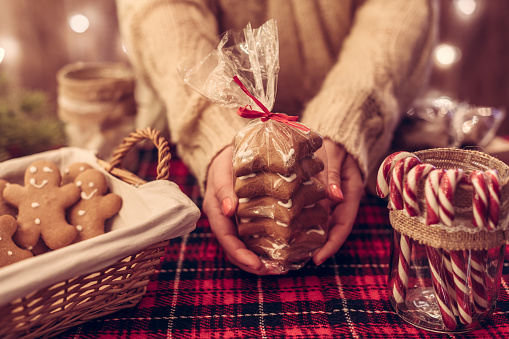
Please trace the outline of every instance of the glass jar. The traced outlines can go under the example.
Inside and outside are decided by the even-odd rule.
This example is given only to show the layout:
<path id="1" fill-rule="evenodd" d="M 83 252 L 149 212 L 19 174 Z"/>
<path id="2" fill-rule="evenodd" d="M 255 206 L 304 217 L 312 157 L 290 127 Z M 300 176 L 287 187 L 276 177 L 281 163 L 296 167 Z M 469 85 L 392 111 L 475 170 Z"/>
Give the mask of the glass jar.
<path id="1" fill-rule="evenodd" d="M 485 320 L 490 317 L 494 310 L 499 295 L 505 248 L 505 244 L 486 250 L 460 250 L 452 251 L 423 244 L 393 229 L 393 236 L 391 244 L 391 257 L 388 281 L 388 294 L 390 302 L 396 312 L 402 319 L 415 326 L 426 330 L 445 333 L 470 331 L 481 327 Z"/>

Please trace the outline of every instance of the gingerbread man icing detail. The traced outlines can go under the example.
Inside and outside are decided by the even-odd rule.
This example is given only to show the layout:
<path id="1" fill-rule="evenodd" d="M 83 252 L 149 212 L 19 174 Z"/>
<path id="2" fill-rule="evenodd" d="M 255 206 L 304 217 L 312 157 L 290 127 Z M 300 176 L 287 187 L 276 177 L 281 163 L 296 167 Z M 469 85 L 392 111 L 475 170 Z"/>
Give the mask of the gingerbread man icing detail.
<path id="1" fill-rule="evenodd" d="M 74 182 L 76 186 L 80 188 L 81 192 L 81 199 L 68 211 L 68 219 L 71 224 L 75 226 L 78 232 L 75 242 L 86 240 L 104 233 L 106 220 L 118 213 L 122 205 L 122 200 L 119 195 L 112 193 L 106 194 L 108 190 L 107 182 L 103 173 L 94 169 L 88 169 L 77 176 Z"/>
<path id="2" fill-rule="evenodd" d="M 60 186 L 62 176 L 56 164 L 50 161 L 40 160 L 32 163 L 25 172 L 25 186 L 14 184 L 8 185 L 4 190 L 4 199 L 10 204 L 18 208 L 18 230 L 14 235 L 14 240 L 19 246 L 31 250 L 41 237 L 49 248 L 56 249 L 69 245 L 77 235 L 76 229 L 67 223 L 65 219 L 65 210 L 79 199 L 79 189 L 73 184 Z"/>
<path id="3" fill-rule="evenodd" d="M 50 161 L 41 160 L 31 163 L 25 172 L 24 185 L 10 184 L 4 190 L 4 199 L 10 204 L 18 208 L 18 229 L 13 239 L 20 247 L 31 250 L 41 237 L 49 248 L 56 249 L 69 245 L 73 241 L 77 234 L 76 228 L 68 224 L 65 218 L 65 210 L 76 202 L 79 198 L 80 190 L 73 184 L 60 186 L 62 176 L 56 164 Z"/>

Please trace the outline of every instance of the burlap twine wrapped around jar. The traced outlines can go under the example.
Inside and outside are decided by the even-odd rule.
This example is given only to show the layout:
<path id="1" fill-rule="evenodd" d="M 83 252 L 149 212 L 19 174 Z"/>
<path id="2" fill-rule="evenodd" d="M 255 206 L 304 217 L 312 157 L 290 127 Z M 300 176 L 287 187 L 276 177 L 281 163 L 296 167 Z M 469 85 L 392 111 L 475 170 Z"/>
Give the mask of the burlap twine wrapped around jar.
<path id="1" fill-rule="evenodd" d="M 499 224 L 491 232 L 485 228 L 474 228 L 471 222 L 473 213 L 472 203 L 473 189 L 471 185 L 461 184 L 456 188 L 453 201 L 455 217 L 452 227 L 448 227 L 442 224 L 426 225 L 424 217 L 426 209 L 426 201 L 424 191 L 424 179 L 419 183 L 418 194 L 418 201 L 421 215 L 414 217 L 409 217 L 404 210 L 391 210 L 389 215 L 392 227 L 401 234 L 408 236 L 421 244 L 452 251 L 459 250 L 486 250 L 505 244 L 509 235 L 508 224 L 509 202 L 509 166 L 503 162 L 487 154 L 478 151 L 449 148 L 437 148 L 414 152 L 421 162 L 433 165 L 438 169 L 462 169 L 466 175 L 475 170 L 485 171 L 489 169 L 497 170 L 499 176 L 500 194 Z"/>

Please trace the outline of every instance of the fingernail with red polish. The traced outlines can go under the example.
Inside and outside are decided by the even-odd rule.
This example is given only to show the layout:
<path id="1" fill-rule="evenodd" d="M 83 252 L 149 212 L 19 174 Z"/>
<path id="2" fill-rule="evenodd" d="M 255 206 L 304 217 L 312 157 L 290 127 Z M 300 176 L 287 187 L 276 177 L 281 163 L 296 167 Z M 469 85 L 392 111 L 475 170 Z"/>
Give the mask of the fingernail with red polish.
<path id="1" fill-rule="evenodd" d="M 222 210 L 224 215 L 227 216 L 228 214 L 231 210 L 233 206 L 231 199 L 227 198 L 222 201 Z"/>
<path id="2" fill-rule="evenodd" d="M 344 198 L 343 194 L 338 185 L 334 184 L 333 184 L 331 185 L 330 186 L 330 191 L 333 196 L 339 198 L 337 199 L 342 199 Z"/>
<path id="3" fill-rule="evenodd" d="M 249 268 L 254 271 L 258 271 L 260 269 L 255 266 L 248 265 Z"/>

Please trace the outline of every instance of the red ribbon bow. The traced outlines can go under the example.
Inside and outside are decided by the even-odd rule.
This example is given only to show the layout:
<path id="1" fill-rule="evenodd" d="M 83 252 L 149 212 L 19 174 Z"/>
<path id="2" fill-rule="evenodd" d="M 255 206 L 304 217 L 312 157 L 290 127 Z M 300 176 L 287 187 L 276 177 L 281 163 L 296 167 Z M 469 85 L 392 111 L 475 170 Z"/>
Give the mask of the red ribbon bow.
<path id="1" fill-rule="evenodd" d="M 273 113 L 268 110 L 258 99 L 253 96 L 236 75 L 232 78 L 236 84 L 263 110 L 263 112 L 257 111 L 252 109 L 251 105 L 247 105 L 244 107 L 240 107 L 237 111 L 238 115 L 244 118 L 260 118 L 264 122 L 270 119 L 277 121 L 302 130 L 306 132 L 310 131 L 309 128 L 297 122 L 298 118 L 297 116 L 289 116 L 283 113 Z"/>

